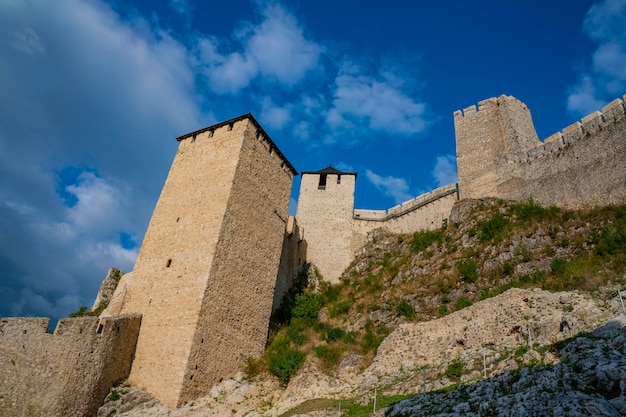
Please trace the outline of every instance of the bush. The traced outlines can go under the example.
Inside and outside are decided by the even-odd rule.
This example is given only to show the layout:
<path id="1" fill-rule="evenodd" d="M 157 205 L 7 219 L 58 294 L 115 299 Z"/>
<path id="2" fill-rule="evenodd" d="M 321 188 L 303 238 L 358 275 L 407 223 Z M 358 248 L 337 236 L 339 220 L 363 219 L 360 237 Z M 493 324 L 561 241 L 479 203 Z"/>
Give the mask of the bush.
<path id="1" fill-rule="evenodd" d="M 460 275 L 463 281 L 469 283 L 473 283 L 477 280 L 479 276 L 478 271 L 478 265 L 475 260 L 470 259 L 466 259 L 456 264 L 456 268 Z"/>
<path id="2" fill-rule="evenodd" d="M 415 311 L 412 305 L 403 299 L 399 304 L 397 304 L 395 309 L 397 317 L 398 316 L 402 316 L 410 320 L 414 319 L 415 317 Z"/>
<path id="3" fill-rule="evenodd" d="M 326 339 L 325 337 L 326 342 L 330 343 L 334 341 L 338 340 L 344 337 L 346 332 L 342 329 L 332 327 L 326 331 Z"/>
<path id="4" fill-rule="evenodd" d="M 345 300 L 339 302 L 330 309 L 330 317 L 332 318 L 340 316 L 348 312 L 352 306 L 352 302 L 349 300 Z"/>
<path id="5" fill-rule="evenodd" d="M 321 364 L 324 369 L 329 369 L 333 368 L 338 365 L 341 359 L 342 354 L 340 348 L 336 347 L 321 345 L 323 346 L 318 346 L 313 349 L 317 357 L 321 359 L 322 363 Z"/>
<path id="6" fill-rule="evenodd" d="M 566 271 L 567 265 L 567 261 L 561 258 L 555 257 L 552 261 L 550 265 L 550 266 L 552 273 L 557 274 L 562 274 Z"/>
<path id="7" fill-rule="evenodd" d="M 539 220 L 540 219 L 549 218 L 555 216 L 559 211 L 558 207 L 553 206 L 545 208 L 531 198 L 528 199 L 528 200 L 514 204 L 511 208 L 513 213 L 517 216 L 518 219 L 523 221 L 533 219 Z"/>
<path id="8" fill-rule="evenodd" d="M 295 343 L 297 345 L 301 345 L 307 342 L 308 340 L 307 336 L 301 332 L 299 328 L 294 326 L 290 326 L 287 331 L 287 336 L 291 342 Z"/>
<path id="9" fill-rule="evenodd" d="M 472 305 L 472 301 L 466 298 L 461 296 L 456 300 L 455 307 L 456 310 L 460 310 L 464 308 L 468 307 Z"/>
<path id="10" fill-rule="evenodd" d="M 246 357 L 244 366 L 243 370 L 245 374 L 248 379 L 252 379 L 259 375 L 260 372 L 263 367 L 263 360 L 261 359 L 250 357 Z"/>
<path id="11" fill-rule="evenodd" d="M 293 318 L 301 318 L 306 320 L 312 322 L 316 321 L 319 312 L 323 305 L 321 297 L 319 295 L 303 293 L 296 295 L 295 300 L 295 304 L 293 308 L 291 313 Z"/>
<path id="12" fill-rule="evenodd" d="M 78 311 L 72 312 L 69 315 L 70 318 L 81 317 L 85 316 L 88 314 L 88 310 L 86 306 L 81 306 Z"/>
<path id="13" fill-rule="evenodd" d="M 411 252 L 416 253 L 423 251 L 427 248 L 432 244 L 436 242 L 441 242 L 443 234 L 441 231 L 433 231 L 423 230 L 414 233 L 413 237 L 410 243 L 410 248 Z"/>
<path id="14" fill-rule="evenodd" d="M 501 241 L 506 231 L 510 230 L 510 220 L 504 217 L 499 213 L 495 213 L 491 218 L 486 220 L 479 223 L 479 239 L 481 242 L 485 242 L 493 240 L 497 242 Z"/>
<path id="15" fill-rule="evenodd" d="M 291 378 L 303 363 L 305 356 L 301 351 L 291 348 L 289 339 L 287 337 L 278 335 L 272 342 L 268 348 L 267 355 L 269 366 L 269 371 L 278 378 L 282 384 L 287 384 Z"/>
<path id="16" fill-rule="evenodd" d="M 464 362 L 459 359 L 455 359 L 450 363 L 445 372 L 445 376 L 451 379 L 459 379 L 463 374 L 463 369 L 465 365 Z"/>

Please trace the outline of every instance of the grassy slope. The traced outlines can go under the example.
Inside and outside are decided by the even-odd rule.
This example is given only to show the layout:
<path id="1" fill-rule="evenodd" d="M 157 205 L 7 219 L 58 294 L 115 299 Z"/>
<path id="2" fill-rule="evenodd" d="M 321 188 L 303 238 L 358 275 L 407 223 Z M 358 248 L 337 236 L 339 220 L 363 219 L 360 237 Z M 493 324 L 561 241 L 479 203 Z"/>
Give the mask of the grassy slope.
<path id="1" fill-rule="evenodd" d="M 320 366 L 332 374 L 343 359 L 352 354 L 357 355 L 363 367 L 370 363 L 380 342 L 401 322 L 430 320 L 466 307 L 479 300 L 494 296 L 512 287 L 533 288 L 537 287 L 552 291 L 577 290 L 592 293 L 599 297 L 608 296 L 601 292 L 625 282 L 626 258 L 626 206 L 609 207 L 576 211 L 542 207 L 532 201 L 514 203 L 494 200 L 467 201 L 455 209 L 458 224 L 448 223 L 435 232 L 418 232 L 412 235 L 394 235 L 381 232 L 374 235 L 369 244 L 360 251 L 338 285 L 309 285 L 283 313 L 264 359 L 260 361 L 249 360 L 247 372 L 252 375 L 266 367 L 286 383 L 308 354 L 320 357 Z M 315 274 L 309 273 L 310 281 L 315 281 Z M 348 402 L 345 407 L 357 406 Z"/>

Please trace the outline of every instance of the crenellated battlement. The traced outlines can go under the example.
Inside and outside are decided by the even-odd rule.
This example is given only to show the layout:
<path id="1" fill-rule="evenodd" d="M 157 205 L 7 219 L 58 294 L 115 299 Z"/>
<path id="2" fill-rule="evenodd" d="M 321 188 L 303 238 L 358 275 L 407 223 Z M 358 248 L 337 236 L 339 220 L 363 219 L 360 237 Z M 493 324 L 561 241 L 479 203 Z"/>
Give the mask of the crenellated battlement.
<path id="1" fill-rule="evenodd" d="M 34 415 L 65 416 L 94 415 L 113 384 L 126 378 L 130 371 L 142 315 L 124 315 L 110 318 L 86 317 L 60 319 L 53 334 L 47 332 L 49 318 L 4 318 L 0 320 L 0 366 L 3 376 L 3 382 L 0 386 L 0 416 Z"/>
<path id="2" fill-rule="evenodd" d="M 480 198 L 489 196 L 512 199 L 523 199 L 531 197 L 543 203 L 575 208 L 585 206 L 613 204 L 623 202 L 626 198 L 626 108 L 623 99 L 617 99 L 606 105 L 602 110 L 590 114 L 550 136 L 541 142 L 537 137 L 528 108 L 519 100 L 507 95 L 479 102 L 478 108 L 471 106 L 454 114 L 457 143 L 457 160 L 461 198 Z"/>
<path id="3" fill-rule="evenodd" d="M 358 220 L 378 222 L 385 222 L 402 216 L 447 196 L 457 194 L 458 190 L 457 184 L 450 184 L 438 188 L 434 190 L 418 196 L 386 210 L 370 210 L 354 209 L 354 219 Z"/>
<path id="4" fill-rule="evenodd" d="M 618 98 L 608 104 L 600 111 L 594 112 L 566 127 L 561 131 L 555 133 L 544 140 L 542 144 L 524 152 L 505 154 L 504 157 L 507 162 L 516 163 L 529 163 L 539 158 L 550 156 L 558 157 L 566 155 L 561 151 L 566 147 L 585 140 L 593 140 L 597 132 L 616 123 L 620 123 L 626 116 L 626 108 L 624 102 Z M 624 98 L 626 101 L 626 94 Z"/>

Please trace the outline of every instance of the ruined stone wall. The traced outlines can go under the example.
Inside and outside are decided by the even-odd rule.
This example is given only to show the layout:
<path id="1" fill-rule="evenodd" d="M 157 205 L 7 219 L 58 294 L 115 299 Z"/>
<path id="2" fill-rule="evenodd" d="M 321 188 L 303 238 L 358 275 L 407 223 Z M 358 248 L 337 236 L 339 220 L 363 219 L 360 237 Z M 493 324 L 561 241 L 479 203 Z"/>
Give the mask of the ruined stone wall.
<path id="1" fill-rule="evenodd" d="M 100 320 L 96 317 L 61 319 L 53 335 L 46 332 L 49 318 L 9 318 L 0 320 L 0 417 L 10 417 L 49 416 L 53 417 L 80 416 L 94 416 L 114 383 L 124 380 L 129 374 L 142 316 L 136 315 L 126 315 Z"/>
<path id="2" fill-rule="evenodd" d="M 210 388 L 224 377 L 236 373 L 247 357 L 257 357 L 263 354 L 268 336 L 269 324 L 283 243 L 288 217 L 288 207 L 294 171 L 286 166 L 285 161 L 268 138 L 258 134 L 259 126 L 248 119 L 243 126 L 243 139 L 227 205 L 204 296 L 198 322 L 186 367 L 182 391 L 179 403 L 208 394 Z"/>
<path id="3" fill-rule="evenodd" d="M 420 230 L 432 230 L 440 228 L 445 220 L 449 217 L 453 205 L 457 200 L 457 184 L 451 184 L 439 188 L 384 211 L 360 210 L 355 210 L 354 219 L 354 232 L 360 236 L 361 247 L 364 243 L 368 233 L 379 228 L 384 228 L 390 232 L 399 234 L 410 233 Z"/>
<path id="4" fill-rule="evenodd" d="M 498 197 L 507 199 L 524 200 L 531 197 L 543 204 L 574 208 L 621 203 L 626 202 L 626 112 L 622 100 L 617 99 L 605 106 L 602 111 L 590 115 L 546 139 L 543 143 L 534 139 L 536 135 L 528 109 L 517 99 L 504 96 L 480 102 L 478 112 L 473 106 L 454 114 L 457 139 L 457 158 L 460 194 L 462 198 Z"/>
<path id="5" fill-rule="evenodd" d="M 295 171 L 249 114 L 179 138 L 179 147 L 151 220 L 133 271 L 123 277 L 105 314 L 114 314 L 118 311 L 143 313 L 143 321 L 137 345 L 137 353 L 129 379 L 133 383 L 143 387 L 158 399 L 174 407 L 209 390 L 212 383 L 235 371 L 243 356 L 252 356 L 261 352 L 265 345 L 285 227 L 291 182 Z"/>
<path id="6" fill-rule="evenodd" d="M 325 280 L 332 283 L 338 282 L 340 275 L 353 259 L 354 247 L 352 218 L 354 206 L 355 174 L 328 174 L 326 178 L 326 184 L 323 188 L 319 186 L 320 175 L 313 173 L 303 173 L 302 177 L 296 218 L 303 229 L 304 238 L 307 242 L 307 261 L 312 263 L 319 271 Z"/>

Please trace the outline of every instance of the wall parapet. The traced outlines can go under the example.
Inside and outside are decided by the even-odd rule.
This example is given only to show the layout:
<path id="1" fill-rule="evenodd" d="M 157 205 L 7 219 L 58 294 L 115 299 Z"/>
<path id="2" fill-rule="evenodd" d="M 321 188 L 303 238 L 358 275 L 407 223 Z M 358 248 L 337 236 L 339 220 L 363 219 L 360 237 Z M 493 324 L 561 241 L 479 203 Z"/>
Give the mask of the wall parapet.
<path id="1" fill-rule="evenodd" d="M 354 209 L 354 219 L 359 220 L 379 222 L 384 222 L 404 215 L 420 208 L 442 198 L 457 193 L 458 195 L 458 184 L 450 184 L 438 188 L 434 190 L 416 197 L 415 198 L 404 202 L 387 210 L 366 210 Z"/>
<path id="2" fill-rule="evenodd" d="M 509 163 L 529 163 L 537 159 L 550 155 L 559 155 L 560 151 L 566 147 L 587 138 L 593 139 L 594 134 L 608 125 L 616 124 L 626 117 L 626 94 L 623 102 L 619 97 L 603 107 L 601 112 L 597 111 L 590 114 L 562 129 L 562 131 L 554 133 L 544 140 L 542 144 L 527 151 L 516 153 L 509 153 L 504 155 L 505 161 Z"/>
<path id="3" fill-rule="evenodd" d="M 3 372 L 3 382 L 0 386 L 0 417 L 17 416 L 46 415 L 51 417 L 94 415 L 114 383 L 126 379 L 130 371 L 142 315 L 134 314 L 107 318 L 87 317 L 60 319 L 53 334 L 47 332 L 49 318 L 0 318 L 0 368 Z"/>

